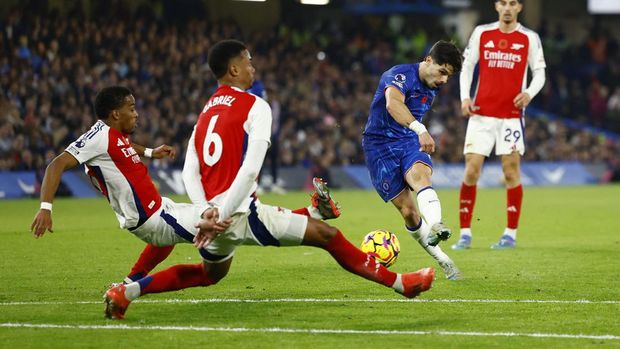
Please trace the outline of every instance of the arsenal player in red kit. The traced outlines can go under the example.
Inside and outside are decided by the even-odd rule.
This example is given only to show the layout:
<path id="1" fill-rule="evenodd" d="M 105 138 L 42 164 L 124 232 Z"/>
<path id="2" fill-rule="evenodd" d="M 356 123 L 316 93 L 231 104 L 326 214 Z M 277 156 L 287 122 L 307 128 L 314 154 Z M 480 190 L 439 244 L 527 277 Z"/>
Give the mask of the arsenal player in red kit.
<path id="1" fill-rule="evenodd" d="M 308 212 L 297 212 L 261 203 L 255 195 L 257 185 L 256 180 L 270 143 L 272 115 L 269 105 L 262 98 L 244 91 L 252 85 L 254 74 L 250 53 L 242 42 L 234 40 L 225 40 L 213 45 L 208 54 L 209 67 L 218 80 L 219 87 L 205 105 L 189 140 L 183 172 L 183 180 L 191 200 L 199 207 L 214 205 L 207 218 L 196 226 L 201 228 L 196 235 L 179 233 L 189 241 L 193 240 L 203 259 L 201 265 L 179 265 L 124 285 L 115 285 L 106 292 L 106 314 L 113 318 L 122 319 L 131 301 L 145 294 L 171 291 L 189 287 L 213 285 L 226 276 L 232 263 L 237 245 L 269 246 L 314 246 L 325 250 L 344 269 L 359 276 L 392 289 L 406 297 L 412 298 L 431 288 L 435 272 L 431 267 L 404 274 L 392 272 L 350 243 L 338 229 L 308 215 Z M 224 231 L 213 229 L 214 226 L 225 227 Z"/>
<path id="2" fill-rule="evenodd" d="M 507 193 L 507 225 L 498 242 L 490 247 L 496 249 L 515 248 L 516 238 L 523 194 L 520 176 L 520 159 L 525 150 L 523 113 L 530 101 L 543 87 L 545 80 L 545 62 L 540 39 L 536 33 L 522 26 L 516 19 L 524 6 L 520 0 L 497 0 L 494 5 L 500 19 L 496 22 L 476 27 L 464 52 L 464 61 L 460 79 L 460 91 L 463 115 L 469 118 L 464 146 L 465 162 L 465 173 L 460 192 L 460 240 L 451 247 L 458 250 L 470 248 L 472 239 L 471 221 L 475 204 L 477 184 L 484 161 L 495 146 L 495 154 L 501 157 L 502 166 Z M 476 63 L 479 67 L 479 73 L 477 89 L 473 101 L 469 95 Z M 532 79 L 527 87 L 527 72 L 528 66 L 532 73 Z"/>

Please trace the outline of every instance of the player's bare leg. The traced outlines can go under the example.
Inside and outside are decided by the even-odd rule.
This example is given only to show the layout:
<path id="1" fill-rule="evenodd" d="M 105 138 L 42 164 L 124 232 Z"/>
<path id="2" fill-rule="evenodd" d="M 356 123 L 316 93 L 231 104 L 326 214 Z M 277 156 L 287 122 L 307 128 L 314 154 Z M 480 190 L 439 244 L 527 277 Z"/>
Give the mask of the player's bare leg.
<path id="1" fill-rule="evenodd" d="M 326 224 L 324 222 L 309 218 L 302 245 L 311 246 L 322 248 L 329 252 L 332 256 L 345 270 L 367 279 L 391 288 L 409 298 L 413 298 L 430 288 L 434 278 L 434 270 L 431 268 L 425 268 L 412 273 L 399 274 L 392 272 L 382 265 L 376 262 L 375 258 L 363 252 L 349 242 L 339 230 Z"/>
<path id="2" fill-rule="evenodd" d="M 507 212 L 507 225 L 502 235 L 497 243 L 490 247 L 494 249 L 510 249 L 516 247 L 516 241 L 518 224 L 520 216 L 523 194 L 523 188 L 521 184 L 520 171 L 520 155 L 517 151 L 509 155 L 504 155 L 501 157 L 502 163 L 502 167 L 507 190 L 507 199 L 506 204 Z"/>
<path id="3" fill-rule="evenodd" d="M 470 249 L 472 238 L 471 223 L 476 200 L 477 186 L 485 156 L 480 154 L 469 153 L 465 155 L 465 170 L 463 182 L 461 186 L 459 198 L 459 209 L 460 235 L 459 239 L 456 243 L 452 245 L 452 249 L 459 250 Z"/>

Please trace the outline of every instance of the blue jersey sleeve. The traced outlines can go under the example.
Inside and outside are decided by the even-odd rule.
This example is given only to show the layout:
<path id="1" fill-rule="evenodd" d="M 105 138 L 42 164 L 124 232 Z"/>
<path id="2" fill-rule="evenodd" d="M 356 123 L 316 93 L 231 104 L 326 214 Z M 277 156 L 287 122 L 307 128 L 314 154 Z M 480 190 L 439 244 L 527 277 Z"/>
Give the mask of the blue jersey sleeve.
<path id="1" fill-rule="evenodd" d="M 390 86 L 394 87 L 400 91 L 406 97 L 411 90 L 413 86 L 414 76 L 411 76 L 412 68 L 408 65 L 397 65 L 391 69 L 385 72 L 385 73 L 382 77 L 382 79 L 386 89 Z"/>

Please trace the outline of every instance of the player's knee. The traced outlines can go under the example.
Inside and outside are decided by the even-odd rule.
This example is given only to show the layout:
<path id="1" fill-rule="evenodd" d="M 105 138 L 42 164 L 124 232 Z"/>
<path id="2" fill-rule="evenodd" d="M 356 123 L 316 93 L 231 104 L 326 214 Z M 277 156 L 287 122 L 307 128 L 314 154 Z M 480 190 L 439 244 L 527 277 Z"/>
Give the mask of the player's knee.
<path id="1" fill-rule="evenodd" d="M 224 275 L 205 275 L 205 276 L 201 285 L 204 286 L 208 286 L 217 284 L 217 283 L 225 277 L 225 273 Z"/>
<path id="2" fill-rule="evenodd" d="M 221 280 L 228 274 L 229 268 L 229 263 L 227 261 L 222 263 L 222 265 L 208 263 L 204 262 L 202 281 L 201 286 L 207 286 L 217 284 Z M 224 264 L 228 265 L 227 267 Z"/>
<path id="3" fill-rule="evenodd" d="M 418 190 L 420 189 L 428 186 L 432 184 L 431 178 L 431 174 L 430 170 L 426 171 L 427 170 L 423 171 L 412 171 L 412 175 L 411 178 L 414 190 Z"/>
<path id="4" fill-rule="evenodd" d="M 339 231 L 337 229 L 321 221 L 317 221 L 313 227 L 306 235 L 304 239 L 306 244 L 319 247 L 323 247 L 327 245 L 336 235 Z"/>
<path id="5" fill-rule="evenodd" d="M 304 237 L 302 241 L 302 245 L 318 247 L 322 248 L 326 247 L 331 240 L 337 235 L 338 231 L 337 229 L 319 220 L 309 219 L 307 228 Z"/>
<path id="6" fill-rule="evenodd" d="M 481 170 L 479 168 L 471 167 L 467 167 L 465 171 L 465 181 L 469 183 L 473 182 L 477 182 L 481 174 Z"/>
<path id="7" fill-rule="evenodd" d="M 331 226 L 327 224 L 322 224 L 319 229 L 318 231 L 320 240 L 326 244 L 333 238 L 337 235 L 338 231 L 336 228 Z"/>
<path id="8" fill-rule="evenodd" d="M 211 284 L 216 284 L 226 276 L 228 272 L 228 270 L 223 271 L 215 273 L 211 273 L 214 275 L 209 274 L 208 277 L 208 279 L 213 283 Z"/>
<path id="9" fill-rule="evenodd" d="M 504 171 L 504 175 L 506 183 L 512 183 L 516 182 L 520 180 L 520 176 L 519 171 L 515 168 L 505 168 Z"/>

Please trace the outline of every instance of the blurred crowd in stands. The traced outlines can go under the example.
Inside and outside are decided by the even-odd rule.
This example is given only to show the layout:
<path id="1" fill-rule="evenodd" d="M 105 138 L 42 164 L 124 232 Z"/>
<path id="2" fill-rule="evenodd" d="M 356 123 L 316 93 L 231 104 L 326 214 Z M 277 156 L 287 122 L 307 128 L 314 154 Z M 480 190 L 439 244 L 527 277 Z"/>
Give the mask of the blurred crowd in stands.
<path id="1" fill-rule="evenodd" d="M 364 164 L 361 135 L 379 75 L 393 64 L 419 61 L 433 41 L 450 37 L 432 18 L 423 18 L 414 24 L 383 18 L 345 18 L 341 21 L 320 22 L 305 26 L 281 24 L 271 30 L 251 33 L 243 33 L 238 24 L 230 21 L 212 23 L 201 18 L 184 21 L 159 20 L 147 9 L 139 9 L 133 13 L 121 9 L 115 12 L 103 6 L 92 19 L 76 10 L 64 17 L 53 11 L 12 10 L 0 23 L 0 170 L 40 170 L 71 141 L 89 129 L 95 120 L 92 104 L 96 91 L 105 86 L 122 83 L 134 91 L 139 113 L 139 125 L 132 142 L 152 147 L 164 143 L 174 145 L 180 154 L 175 161 L 152 161 L 151 166 L 182 166 L 186 144 L 198 114 L 217 84 L 207 68 L 207 52 L 211 44 L 223 38 L 239 38 L 251 48 L 258 78 L 263 82 L 277 121 L 273 131 L 279 142 L 279 166 L 303 166 L 324 169 L 333 165 Z M 620 128 L 620 60 L 618 42 L 602 28 L 594 28 L 586 41 L 578 44 L 569 42 L 561 27 L 550 29 L 545 25 L 540 31 L 548 66 L 546 87 L 534 101 L 535 106 L 580 122 L 618 132 Z M 620 169 L 620 144 L 601 133 L 567 127 L 563 121 L 526 118 L 526 160 L 577 160 L 593 163 L 607 163 L 611 168 Z M 439 146 L 434 162 L 459 162 L 463 160 L 462 150 L 466 120 L 460 116 L 457 77 L 441 93 L 426 121 Z"/>

